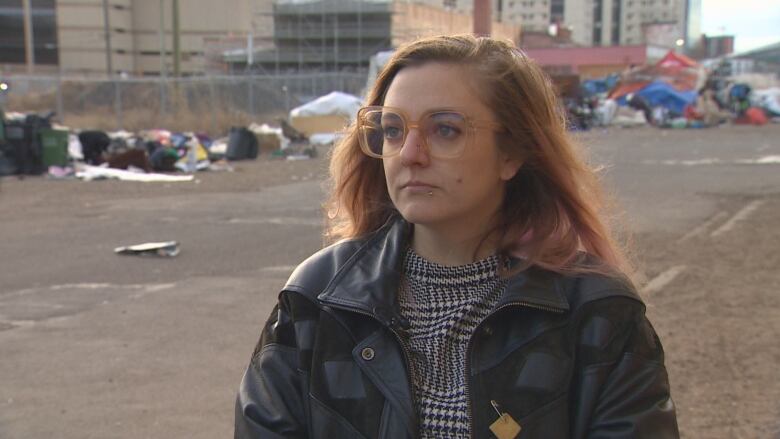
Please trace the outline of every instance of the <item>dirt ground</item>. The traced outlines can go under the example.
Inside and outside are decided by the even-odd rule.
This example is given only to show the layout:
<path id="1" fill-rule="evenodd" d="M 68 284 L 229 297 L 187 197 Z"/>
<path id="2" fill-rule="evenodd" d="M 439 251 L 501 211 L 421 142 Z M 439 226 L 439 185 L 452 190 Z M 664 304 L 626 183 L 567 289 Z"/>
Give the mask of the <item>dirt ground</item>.
<path id="1" fill-rule="evenodd" d="M 221 233 L 217 221 L 224 217 L 243 220 L 277 214 L 283 207 L 272 205 L 277 195 L 307 192 L 294 208 L 313 216 L 318 212 L 327 159 L 283 161 L 262 157 L 257 161 L 236 163 L 234 172 L 200 173 L 193 184 L 57 181 L 37 177 L 0 179 L 1 259 L 7 270 L 0 275 L 0 359 L 0 438 L 42 437 L 221 437 L 231 435 L 232 403 L 239 372 L 246 364 L 257 329 L 289 267 L 315 249 L 320 242 L 318 226 L 280 226 L 252 240 L 246 235 L 228 235 L 213 245 L 230 248 L 207 261 L 183 254 L 160 273 L 146 270 L 136 285 L 186 285 L 192 292 L 173 286 L 168 297 L 148 295 L 149 303 L 107 300 L 104 308 L 85 304 L 78 311 L 81 320 L 21 322 L 13 317 L 16 296 L 33 297 L 53 285 L 74 285 L 72 278 L 94 283 L 105 279 L 52 266 L 34 276 L 23 269 L 32 261 L 47 261 L 44 250 L 59 222 L 76 231 L 94 226 L 95 241 L 105 241 L 111 228 L 106 219 L 127 215 L 127 224 L 196 214 L 170 212 L 165 205 L 177 200 L 236 199 L 236 205 L 192 208 L 201 217 L 179 223 L 196 235 Z M 612 167 L 606 182 L 626 208 L 634 229 L 633 256 L 651 321 L 663 342 L 682 438 L 780 438 L 780 191 L 780 164 L 750 165 L 746 160 L 780 154 L 780 124 L 759 129 L 736 127 L 675 132 L 650 129 L 597 131 L 580 136 L 597 161 Z M 207 337 L 193 349 L 165 347 L 154 353 L 168 357 L 154 360 L 155 375 L 139 369 L 93 369 L 68 376 L 83 355 L 109 348 L 110 362 L 121 360 L 124 350 L 101 343 L 101 331 L 116 331 L 127 347 L 150 345 L 141 334 L 150 321 L 178 337 Z M 87 405 L 77 392 L 93 390 L 91 377 L 110 375 L 111 394 L 120 396 L 104 414 L 105 426 L 92 430 L 102 422 L 77 404 Z M 36 379 L 54 371 L 69 378 L 46 394 L 63 399 L 60 405 L 47 403 L 33 397 Z M 178 379 L 185 386 L 184 395 L 206 395 L 184 403 L 191 415 L 185 419 L 169 408 L 178 396 L 156 393 L 155 387 L 167 388 Z M 25 349 L 48 337 L 56 347 L 61 330 L 73 335 L 81 343 L 76 350 Z M 252 268 L 208 270 L 199 265 L 256 253 Z M 207 376 L 197 373 L 177 374 L 183 363 L 212 362 L 217 354 L 225 367 Z M 61 234 L 73 254 L 88 257 L 95 247 L 67 240 L 67 230 Z M 123 432 L 112 423 L 116 416 L 134 426 Z M 177 316 L 164 323 L 147 308 L 155 306 L 163 316 Z M 115 269 L 112 288 L 128 282 Z M 179 313 L 184 303 L 199 320 Z M 261 199 L 251 213 L 245 205 L 253 198 Z M 259 294 L 245 292 L 246 285 L 256 284 Z M 139 207 L 156 205 L 160 207 L 139 214 Z M 39 358 L 50 358 L 55 365 L 39 365 Z M 209 335 L 201 332 L 213 316 Z M 261 312 L 248 312 L 262 300 Z M 257 244 L 268 241 L 268 248 L 258 251 Z M 74 419 L 88 422 L 84 427 L 75 426 Z M 193 278 L 190 268 L 206 274 Z M 234 322 L 222 317 L 222 313 L 235 316 Z M 150 355 L 139 347 L 136 356 Z M 58 429 L 58 422 L 69 424 L 67 429 Z M 135 207 L 118 210 L 124 202 Z M 281 250 L 295 245 L 289 254 Z M 125 410 L 125 418 L 114 412 Z"/>
<path id="2" fill-rule="evenodd" d="M 649 306 L 648 313 L 663 343 L 682 435 L 689 438 L 780 438 L 780 315 L 780 231 L 777 226 L 780 215 L 780 195 L 761 198 L 754 214 L 728 232 L 711 236 L 724 222 L 725 216 L 715 214 L 712 226 L 681 242 L 680 237 L 641 236 L 636 244 L 643 249 L 640 266 L 652 276 L 671 267 L 683 267 L 684 271 L 662 290 L 643 294 Z M 757 200 L 751 197 L 732 197 L 721 201 L 719 212 L 734 213 Z"/>

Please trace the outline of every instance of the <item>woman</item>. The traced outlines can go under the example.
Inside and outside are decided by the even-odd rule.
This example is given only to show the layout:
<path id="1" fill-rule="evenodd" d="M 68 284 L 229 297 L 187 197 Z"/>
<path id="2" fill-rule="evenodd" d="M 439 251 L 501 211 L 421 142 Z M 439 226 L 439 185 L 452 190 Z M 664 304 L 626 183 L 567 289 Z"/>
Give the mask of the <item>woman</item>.
<path id="1" fill-rule="evenodd" d="M 678 436 L 661 346 L 644 313 L 644 307 L 626 277 L 617 274 L 627 266 L 599 216 L 598 184 L 592 172 L 575 154 L 548 80 L 537 66 L 511 45 L 496 40 L 463 35 L 420 40 L 399 49 L 385 67 L 346 138 L 333 150 L 329 236 L 342 240 L 314 255 L 295 269 L 263 331 L 238 393 L 235 437 L 384 438 L 514 438 L 666 438 Z"/>

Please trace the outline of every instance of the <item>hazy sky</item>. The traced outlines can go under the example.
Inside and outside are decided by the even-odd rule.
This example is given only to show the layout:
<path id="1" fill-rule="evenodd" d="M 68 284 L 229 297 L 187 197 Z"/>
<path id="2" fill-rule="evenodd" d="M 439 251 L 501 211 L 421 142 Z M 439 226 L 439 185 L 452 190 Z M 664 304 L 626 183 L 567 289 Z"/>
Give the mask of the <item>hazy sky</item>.
<path id="1" fill-rule="evenodd" d="M 780 0 L 702 0 L 702 32 L 711 36 L 723 34 L 735 35 L 735 51 L 739 52 L 769 44 L 780 42 Z"/>

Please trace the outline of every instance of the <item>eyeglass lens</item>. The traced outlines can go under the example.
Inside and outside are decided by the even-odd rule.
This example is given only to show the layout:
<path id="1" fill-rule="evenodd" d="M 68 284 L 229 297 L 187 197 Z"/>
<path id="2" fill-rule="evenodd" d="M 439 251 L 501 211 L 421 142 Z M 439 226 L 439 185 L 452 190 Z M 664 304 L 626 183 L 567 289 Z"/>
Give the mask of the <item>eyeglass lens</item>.
<path id="1" fill-rule="evenodd" d="M 430 154 L 442 157 L 453 157 L 459 155 L 466 146 L 468 135 L 468 125 L 464 116 L 458 112 L 448 111 L 443 111 L 426 115 L 419 123 L 420 133 L 424 138 Z M 381 156 L 389 156 L 397 153 L 403 146 L 410 127 L 406 126 L 404 117 L 395 111 L 386 109 L 380 110 L 368 110 L 363 116 L 360 122 L 360 132 L 361 140 L 374 155 Z"/>

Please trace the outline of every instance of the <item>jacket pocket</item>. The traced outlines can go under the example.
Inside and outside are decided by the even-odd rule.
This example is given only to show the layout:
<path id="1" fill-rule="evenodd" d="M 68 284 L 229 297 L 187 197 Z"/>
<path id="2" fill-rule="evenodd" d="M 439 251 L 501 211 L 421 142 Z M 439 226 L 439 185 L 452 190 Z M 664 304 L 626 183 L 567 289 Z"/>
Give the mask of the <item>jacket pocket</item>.
<path id="1" fill-rule="evenodd" d="M 358 431 L 344 418 L 310 394 L 311 428 L 312 439 L 325 438 L 368 439 Z"/>
<path id="2" fill-rule="evenodd" d="M 410 438 L 409 432 L 407 430 L 405 424 L 400 420 L 402 419 L 399 414 L 390 402 L 386 401 L 382 412 L 379 430 L 379 439 L 397 439 Z"/>
<path id="3" fill-rule="evenodd" d="M 566 439 L 570 438 L 569 418 L 568 407 L 568 398 L 566 393 L 551 402 L 530 413 L 518 421 L 522 428 L 521 432 L 517 439 L 543 438 L 548 439 Z"/>

